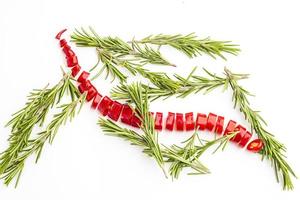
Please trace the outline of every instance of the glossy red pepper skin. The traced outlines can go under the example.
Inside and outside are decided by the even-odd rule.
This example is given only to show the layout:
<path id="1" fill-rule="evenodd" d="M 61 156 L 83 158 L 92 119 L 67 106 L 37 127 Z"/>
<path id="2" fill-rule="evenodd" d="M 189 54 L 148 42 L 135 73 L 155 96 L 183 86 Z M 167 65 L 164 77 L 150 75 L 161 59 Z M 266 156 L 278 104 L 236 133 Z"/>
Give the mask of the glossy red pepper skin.
<path id="1" fill-rule="evenodd" d="M 121 115 L 121 121 L 126 124 L 130 125 L 131 123 L 131 118 L 132 118 L 134 113 L 133 112 L 133 111 L 129 105 L 125 104 L 123 107 L 123 109 Z"/>
<path id="2" fill-rule="evenodd" d="M 176 113 L 176 130 L 179 131 L 183 131 L 184 129 L 184 121 L 183 114 L 181 113 Z"/>
<path id="3" fill-rule="evenodd" d="M 223 133 L 224 125 L 224 117 L 222 116 L 218 116 L 214 132 L 218 134 L 222 134 Z"/>
<path id="4" fill-rule="evenodd" d="M 66 59 L 70 57 L 72 57 L 76 55 L 70 48 L 71 47 L 66 48 L 67 45 L 63 47 L 63 52 L 65 53 L 66 57 Z"/>
<path id="5" fill-rule="evenodd" d="M 247 145 L 247 150 L 248 150 L 255 153 L 259 152 L 263 147 L 264 146 L 262 140 L 260 139 L 256 139 L 252 141 Z"/>
<path id="6" fill-rule="evenodd" d="M 134 113 L 131 119 L 130 125 L 134 126 L 135 127 L 140 128 L 141 124 L 141 121 L 139 117 Z"/>
<path id="7" fill-rule="evenodd" d="M 240 148 L 241 147 L 245 147 L 247 143 L 248 143 L 252 136 L 252 134 L 250 132 L 246 131 L 245 135 L 244 135 L 239 143 Z"/>
<path id="8" fill-rule="evenodd" d="M 196 128 L 198 128 L 200 130 L 204 130 L 206 129 L 207 121 L 207 116 L 205 114 L 199 113 L 197 114 L 196 123 Z"/>
<path id="9" fill-rule="evenodd" d="M 61 39 L 63 40 L 60 40 L 60 47 L 65 47 L 63 46 L 67 45 L 67 41 L 65 39 Z"/>
<path id="10" fill-rule="evenodd" d="M 213 113 L 209 113 L 207 118 L 207 122 L 206 129 L 210 131 L 213 131 L 216 124 L 217 119 L 217 115 Z"/>
<path id="11" fill-rule="evenodd" d="M 78 61 L 77 56 L 73 55 L 75 56 L 69 57 L 67 57 L 67 66 L 69 67 L 73 67 L 73 66 L 78 64 Z"/>
<path id="12" fill-rule="evenodd" d="M 168 115 L 166 119 L 166 123 L 165 128 L 170 131 L 173 131 L 174 127 L 175 119 L 175 113 L 169 112 L 168 111 Z"/>
<path id="13" fill-rule="evenodd" d="M 123 104 L 120 103 L 116 101 L 114 101 L 109 111 L 108 112 L 108 118 L 109 116 L 112 120 L 117 121 L 119 118 L 121 114 L 123 108 Z"/>
<path id="14" fill-rule="evenodd" d="M 61 30 L 58 34 L 57 34 L 55 38 L 59 40 L 60 40 L 61 37 L 64 32 L 68 30 L 66 29 Z"/>
<path id="15" fill-rule="evenodd" d="M 80 93 L 84 93 L 86 91 L 91 87 L 92 87 L 92 85 L 90 81 L 89 80 L 85 82 L 80 84 L 78 87 L 78 88 L 80 92 Z"/>
<path id="16" fill-rule="evenodd" d="M 163 113 L 160 112 L 156 112 L 156 115 L 154 121 L 155 128 L 156 130 L 160 130 L 161 132 L 162 128 L 163 116 Z"/>
<path id="17" fill-rule="evenodd" d="M 88 90 L 88 92 L 86 98 L 86 99 L 88 102 L 92 100 L 97 94 L 98 93 L 96 88 L 93 86 L 91 86 Z"/>
<path id="18" fill-rule="evenodd" d="M 232 120 L 230 120 L 227 125 L 224 132 L 224 135 L 227 135 L 233 132 L 234 132 L 234 130 L 236 126 L 236 122 Z"/>
<path id="19" fill-rule="evenodd" d="M 195 129 L 195 124 L 193 114 L 193 112 L 188 112 L 190 113 L 185 113 L 185 125 L 186 131 L 191 131 Z"/>
<path id="20" fill-rule="evenodd" d="M 71 75 L 74 77 L 76 77 L 79 72 L 80 72 L 81 68 L 78 64 L 74 66 L 73 66 L 71 71 Z"/>
<path id="21" fill-rule="evenodd" d="M 234 132 L 237 131 L 237 133 L 231 140 L 237 143 L 239 143 L 246 133 L 246 128 L 240 125 L 238 125 L 234 130 Z"/>
<path id="22" fill-rule="evenodd" d="M 91 107 L 94 109 L 96 109 L 97 108 L 99 103 L 100 103 L 102 97 L 101 93 L 100 95 L 98 92 L 93 100 Z"/>
<path id="23" fill-rule="evenodd" d="M 98 106 L 98 109 L 100 113 L 104 116 L 106 116 L 107 115 L 109 110 L 110 110 L 111 105 L 113 104 L 113 99 L 112 101 L 109 97 L 105 96 L 101 101 Z"/>
<path id="24" fill-rule="evenodd" d="M 85 71 L 83 71 L 80 75 L 77 80 L 79 83 L 83 83 L 86 82 L 90 74 L 91 73 L 89 73 Z"/>

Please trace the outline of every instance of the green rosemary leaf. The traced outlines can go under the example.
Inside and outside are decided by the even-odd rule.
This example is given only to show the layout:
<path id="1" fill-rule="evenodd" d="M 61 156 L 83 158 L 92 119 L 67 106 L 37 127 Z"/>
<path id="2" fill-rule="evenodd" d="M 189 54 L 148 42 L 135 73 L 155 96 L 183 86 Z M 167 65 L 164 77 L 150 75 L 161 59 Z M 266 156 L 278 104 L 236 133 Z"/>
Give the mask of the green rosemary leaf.
<path id="1" fill-rule="evenodd" d="M 151 35 L 139 41 L 133 41 L 137 43 L 160 45 L 158 46 L 168 45 L 182 52 L 191 58 L 199 55 L 206 54 L 214 58 L 218 56 L 226 60 L 223 53 L 227 53 L 231 54 L 236 55 L 240 52 L 240 50 L 237 45 L 232 44 L 231 41 L 218 41 L 212 40 L 208 37 L 209 38 L 201 39 L 197 38 L 194 33 L 190 33 L 192 34 L 184 35 L 179 34 L 175 35 L 166 35 L 162 34 L 156 35 Z"/>
<path id="2" fill-rule="evenodd" d="M 293 184 L 291 179 L 291 175 L 296 177 L 295 173 L 289 165 L 285 160 L 285 154 L 286 148 L 283 144 L 276 140 L 274 136 L 266 130 L 264 126 L 266 123 L 256 110 L 255 112 L 251 107 L 247 96 L 251 95 L 250 93 L 237 83 L 236 77 L 241 77 L 242 75 L 233 73 L 225 68 L 225 73 L 228 79 L 230 87 L 233 91 L 233 95 L 234 107 L 239 107 L 239 110 L 243 113 L 245 118 L 251 124 L 251 129 L 255 131 L 260 139 L 264 142 L 264 147 L 261 152 L 262 158 L 266 158 L 265 157 L 271 161 L 275 170 L 275 176 L 278 181 L 282 181 L 283 185 L 283 189 L 292 190 L 293 188 Z"/>

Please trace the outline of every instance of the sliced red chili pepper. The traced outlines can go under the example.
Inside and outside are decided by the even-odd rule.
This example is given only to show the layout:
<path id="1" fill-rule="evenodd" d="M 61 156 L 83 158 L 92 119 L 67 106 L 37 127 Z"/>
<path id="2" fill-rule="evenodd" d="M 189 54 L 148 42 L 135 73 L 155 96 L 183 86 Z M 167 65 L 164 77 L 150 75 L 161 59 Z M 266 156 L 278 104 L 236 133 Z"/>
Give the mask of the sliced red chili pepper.
<path id="1" fill-rule="evenodd" d="M 134 113 L 133 112 L 133 111 L 129 105 L 125 104 L 123 107 L 123 109 L 121 115 L 121 121 L 126 124 L 130 125 L 131 121 L 131 117 L 132 118 Z"/>
<path id="2" fill-rule="evenodd" d="M 86 98 L 86 99 L 88 102 L 92 100 L 97 94 L 98 93 L 96 88 L 93 86 L 91 86 L 88 90 L 88 92 Z"/>
<path id="3" fill-rule="evenodd" d="M 76 77 L 79 72 L 80 72 L 81 68 L 78 64 L 74 66 L 73 67 L 71 71 L 73 72 L 71 73 L 73 77 Z"/>
<path id="4" fill-rule="evenodd" d="M 62 30 L 57 34 L 55 38 L 59 40 L 60 40 L 60 39 L 62 35 L 67 29 L 64 29 Z"/>
<path id="5" fill-rule="evenodd" d="M 108 110 L 108 115 L 112 120 L 117 121 L 119 118 L 123 108 L 123 104 L 120 103 L 116 101 L 114 101 L 109 111 Z"/>
<path id="6" fill-rule="evenodd" d="M 242 127 L 244 126 L 239 125 L 234 129 L 235 130 L 233 131 L 238 133 L 232 138 L 230 139 L 233 141 L 237 143 L 239 143 L 244 136 L 246 132 L 246 128 Z"/>
<path id="7" fill-rule="evenodd" d="M 252 135 L 250 132 L 246 131 L 246 132 L 239 143 L 239 146 L 243 147 L 246 146 L 246 145 L 250 139 L 251 139 Z"/>
<path id="8" fill-rule="evenodd" d="M 207 123 L 206 128 L 207 130 L 212 131 L 214 128 L 216 124 L 217 119 L 217 115 L 213 113 L 209 113 L 207 119 Z"/>
<path id="9" fill-rule="evenodd" d="M 65 39 L 61 39 L 63 40 L 60 40 L 60 47 L 65 47 L 63 46 L 67 45 L 67 41 Z"/>
<path id="10" fill-rule="evenodd" d="M 91 87 L 92 87 L 92 85 L 90 81 L 89 80 L 85 82 L 80 84 L 78 87 L 78 88 L 80 92 L 80 93 L 84 93 L 86 91 Z"/>
<path id="11" fill-rule="evenodd" d="M 184 129 L 184 121 L 183 114 L 181 113 L 176 113 L 176 130 L 181 131 L 185 130 Z"/>
<path id="12" fill-rule="evenodd" d="M 77 80 L 78 82 L 82 83 L 86 81 L 90 74 L 89 72 L 83 71 L 80 75 Z"/>
<path id="13" fill-rule="evenodd" d="M 91 107 L 94 109 L 96 109 L 98 105 L 99 104 L 102 97 L 102 95 L 98 93 L 97 93 L 92 103 Z"/>
<path id="14" fill-rule="evenodd" d="M 227 135 L 233 132 L 234 132 L 234 130 L 236 126 L 236 122 L 232 120 L 231 119 L 228 123 L 224 132 L 224 135 Z"/>
<path id="15" fill-rule="evenodd" d="M 162 125 L 163 117 L 163 113 L 159 112 L 156 112 L 155 120 L 154 121 L 155 129 L 158 130 L 162 130 Z"/>
<path id="16" fill-rule="evenodd" d="M 198 128 L 200 130 L 205 130 L 207 123 L 207 116 L 205 114 L 199 113 L 197 114 L 196 123 L 196 128 Z"/>
<path id="17" fill-rule="evenodd" d="M 193 112 L 188 112 L 190 113 L 185 113 L 185 123 L 186 131 L 190 131 L 195 129 L 195 124 L 193 116 Z"/>
<path id="18" fill-rule="evenodd" d="M 72 67 L 77 64 L 78 64 L 78 61 L 77 56 L 73 56 L 71 57 L 67 57 L 67 65 L 68 67 Z"/>
<path id="19" fill-rule="evenodd" d="M 252 141 L 247 145 L 247 150 L 248 150 L 255 153 L 259 152 L 263 147 L 263 143 L 261 139 L 256 139 Z"/>
<path id="20" fill-rule="evenodd" d="M 222 116 L 218 116 L 215 128 L 215 133 L 220 134 L 222 134 L 224 126 L 224 117 Z"/>
<path id="21" fill-rule="evenodd" d="M 166 129 L 172 131 L 173 131 L 175 120 L 175 113 L 169 112 L 168 111 L 168 115 L 166 121 Z"/>
<path id="22" fill-rule="evenodd" d="M 101 101 L 98 106 L 98 109 L 103 116 L 106 116 L 107 115 L 109 110 L 110 110 L 111 105 L 113 104 L 113 99 L 112 101 L 109 97 L 105 96 Z"/>
<path id="23" fill-rule="evenodd" d="M 66 44 L 63 48 L 64 49 L 62 49 L 64 53 L 66 56 L 66 58 L 68 58 L 76 55 L 75 54 L 73 51 L 72 51 L 70 46 Z"/>
<path id="24" fill-rule="evenodd" d="M 135 127 L 138 127 L 138 129 L 141 125 L 141 120 L 140 119 L 136 114 L 135 112 L 131 119 L 131 125 Z"/>

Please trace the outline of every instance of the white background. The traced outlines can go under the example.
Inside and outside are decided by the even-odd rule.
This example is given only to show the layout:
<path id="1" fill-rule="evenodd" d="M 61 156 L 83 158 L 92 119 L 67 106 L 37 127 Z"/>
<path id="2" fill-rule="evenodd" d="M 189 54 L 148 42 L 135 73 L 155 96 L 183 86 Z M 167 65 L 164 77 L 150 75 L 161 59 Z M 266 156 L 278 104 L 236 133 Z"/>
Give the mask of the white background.
<path id="1" fill-rule="evenodd" d="M 62 55 L 54 38 L 56 32 L 65 27 L 69 29 L 66 35 L 68 37 L 74 28 L 92 26 L 102 35 L 116 35 L 128 40 L 134 36 L 139 38 L 156 33 L 186 33 L 195 32 L 201 37 L 210 36 L 214 39 L 231 40 L 241 45 L 242 52 L 238 57 L 228 56 L 228 62 L 221 59 L 214 60 L 206 56 L 191 60 L 169 48 L 162 49 L 166 56 L 178 65 L 176 69 L 159 66 L 149 66 L 154 70 L 159 71 L 163 70 L 175 73 L 188 74 L 192 66 L 200 66 L 196 74 L 203 74 L 201 67 L 205 67 L 211 71 L 221 74 L 225 65 L 236 72 L 251 73 L 251 78 L 242 84 L 257 96 L 250 99 L 254 108 L 262 111 L 262 115 L 269 123 L 268 129 L 281 141 L 286 144 L 288 151 L 288 160 L 296 172 L 300 173 L 299 150 L 299 81 L 300 63 L 299 58 L 300 34 L 299 27 L 300 11 L 296 0 L 270 1 L 253 0 L 249 1 L 213 1 L 188 0 L 114 1 L 89 0 L 81 1 L 3 0 L 0 4 L 0 84 L 1 91 L 0 106 L 0 152 L 8 146 L 6 140 L 10 132 L 9 128 L 2 127 L 9 119 L 11 114 L 24 105 L 28 92 L 34 88 L 41 88 L 48 83 L 55 84 L 60 77 L 60 67 L 63 63 Z M 47 144 L 38 165 L 33 164 L 33 158 L 27 162 L 18 189 L 0 184 L 0 198 L 5 200 L 20 199 L 56 199 L 60 198 L 75 199 L 186 199 L 194 198 L 203 199 L 211 198 L 216 199 L 247 199 L 260 198 L 297 199 L 300 195 L 300 182 L 294 179 L 295 189 L 292 193 L 282 191 L 281 185 L 276 183 L 272 169 L 268 162 L 261 162 L 259 156 L 240 149 L 231 143 L 225 151 L 212 155 L 207 153 L 202 160 L 211 170 L 213 174 L 202 176 L 187 176 L 184 172 L 178 180 L 165 179 L 161 171 L 152 159 L 144 156 L 138 148 L 129 145 L 126 141 L 104 135 L 96 124 L 99 115 L 86 105 L 78 117 L 60 130 L 52 146 Z M 151 110 L 166 112 L 170 110 L 180 112 L 213 112 L 235 120 L 247 126 L 241 114 L 232 108 L 231 91 L 223 93 L 216 91 L 209 95 L 195 95 L 183 100 L 173 99 L 151 103 Z M 87 69 L 95 63 L 96 57 L 93 49 L 78 48 L 73 46 L 79 57 L 81 65 Z M 187 138 L 191 133 L 175 133 L 161 132 L 160 137 L 162 142 L 170 144 Z M 108 80 L 99 80 L 96 86 L 107 95 L 111 87 Z M 200 133 L 203 137 L 212 138 L 208 133 Z"/>

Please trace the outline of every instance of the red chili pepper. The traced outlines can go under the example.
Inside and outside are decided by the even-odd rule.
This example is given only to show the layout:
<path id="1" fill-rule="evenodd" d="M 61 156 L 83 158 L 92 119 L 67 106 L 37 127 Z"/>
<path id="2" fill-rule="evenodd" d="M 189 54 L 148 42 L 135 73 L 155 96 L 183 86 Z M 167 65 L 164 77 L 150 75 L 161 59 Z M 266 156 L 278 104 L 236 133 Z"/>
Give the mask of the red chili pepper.
<path id="1" fill-rule="evenodd" d="M 205 130 L 207 123 L 207 116 L 204 114 L 199 113 L 197 114 L 196 123 L 196 128 L 199 128 L 199 130 Z"/>
<path id="2" fill-rule="evenodd" d="M 60 39 L 62 35 L 67 29 L 64 29 L 62 30 L 57 34 L 55 38 L 59 40 L 60 40 Z"/>
<path id="3" fill-rule="evenodd" d="M 209 113 L 207 118 L 207 122 L 206 129 L 210 131 L 212 131 L 214 128 L 216 124 L 217 119 L 217 115 L 212 113 Z"/>
<path id="4" fill-rule="evenodd" d="M 175 113 L 169 112 L 168 111 L 168 115 L 166 121 L 166 129 L 170 131 L 173 131 L 175 120 Z"/>
<path id="5" fill-rule="evenodd" d="M 60 40 L 60 47 L 65 47 L 63 46 L 67 45 L 67 41 L 65 39 L 61 39 L 63 40 Z"/>
<path id="6" fill-rule="evenodd" d="M 185 113 L 185 123 L 186 131 L 190 131 L 195 129 L 195 124 L 193 116 L 193 112 L 188 112 L 190 113 Z"/>
<path id="7" fill-rule="evenodd" d="M 109 111 L 108 110 L 108 115 L 112 120 L 117 121 L 119 118 L 123 108 L 123 104 L 120 103 L 116 101 L 114 101 Z"/>
<path id="8" fill-rule="evenodd" d="M 251 139 L 252 135 L 250 132 L 246 131 L 245 135 L 243 136 L 239 144 L 239 146 L 243 147 L 246 146 L 246 145 L 250 139 Z"/>
<path id="9" fill-rule="evenodd" d="M 183 114 L 181 113 L 176 113 L 176 129 L 179 131 L 183 131 L 184 129 L 184 123 Z"/>
<path id="10" fill-rule="evenodd" d="M 106 116 L 107 115 L 109 110 L 110 110 L 111 105 L 113 104 L 113 99 L 112 101 L 109 97 L 105 96 L 101 101 L 99 104 L 98 109 L 103 116 Z"/>
<path id="11" fill-rule="evenodd" d="M 75 77 L 76 77 L 79 72 L 80 72 L 81 68 L 78 64 L 74 66 L 73 67 L 71 71 L 72 71 L 72 76 Z"/>
<path id="12" fill-rule="evenodd" d="M 256 139 L 252 141 L 247 145 L 247 150 L 248 150 L 255 153 L 259 152 L 263 147 L 263 143 L 261 139 Z"/>
<path id="13" fill-rule="evenodd" d="M 226 128 L 224 132 L 224 135 L 227 135 L 233 132 L 234 132 L 234 130 L 236 126 L 236 122 L 232 120 L 231 119 L 228 123 Z"/>
<path id="14" fill-rule="evenodd" d="M 234 138 L 230 139 L 233 141 L 237 143 L 239 143 L 244 136 L 246 132 L 246 128 L 242 127 L 244 126 L 239 125 L 233 130 L 236 131 L 237 131 L 237 133 Z"/>
<path id="15" fill-rule="evenodd" d="M 91 87 L 92 87 L 92 85 L 90 81 L 88 79 L 86 82 L 82 83 L 78 86 L 78 88 L 80 92 L 80 93 L 84 93 L 86 91 Z"/>
<path id="16" fill-rule="evenodd" d="M 66 55 L 66 59 L 67 58 L 75 56 L 75 54 L 71 49 L 71 47 L 66 44 L 63 48 L 64 49 L 62 49 L 64 53 Z"/>
<path id="17" fill-rule="evenodd" d="M 78 61 L 77 56 L 73 56 L 71 57 L 67 57 L 67 65 L 68 67 L 72 67 L 77 64 L 78 64 Z"/>
<path id="18" fill-rule="evenodd" d="M 222 116 L 218 116 L 215 129 L 215 133 L 220 134 L 222 134 L 224 125 L 224 117 Z"/>
<path id="19" fill-rule="evenodd" d="M 102 95 L 98 93 L 97 93 L 92 103 L 91 107 L 94 109 L 96 109 L 98 105 L 99 104 L 102 97 Z"/>
<path id="20" fill-rule="evenodd" d="M 83 71 L 78 78 L 77 81 L 80 83 L 86 82 L 86 81 L 89 76 L 91 74 L 85 71 Z"/>
<path id="21" fill-rule="evenodd" d="M 93 86 L 91 86 L 88 90 L 88 92 L 86 98 L 86 99 L 88 102 L 92 100 L 97 94 L 98 93 L 96 88 Z"/>
<path id="22" fill-rule="evenodd" d="M 156 114 L 154 122 L 155 128 L 156 130 L 160 130 L 161 132 L 162 128 L 163 115 L 164 114 L 160 112 L 156 112 Z"/>
<path id="23" fill-rule="evenodd" d="M 135 114 L 134 114 L 131 119 L 131 125 L 135 127 L 138 127 L 138 129 L 141 125 L 141 121 L 139 117 Z"/>
<path id="24" fill-rule="evenodd" d="M 133 112 L 133 111 L 129 105 L 125 104 L 122 111 L 121 116 L 121 121 L 126 124 L 129 124 L 129 126 L 131 122 L 131 118 L 132 118 L 134 113 Z"/>

